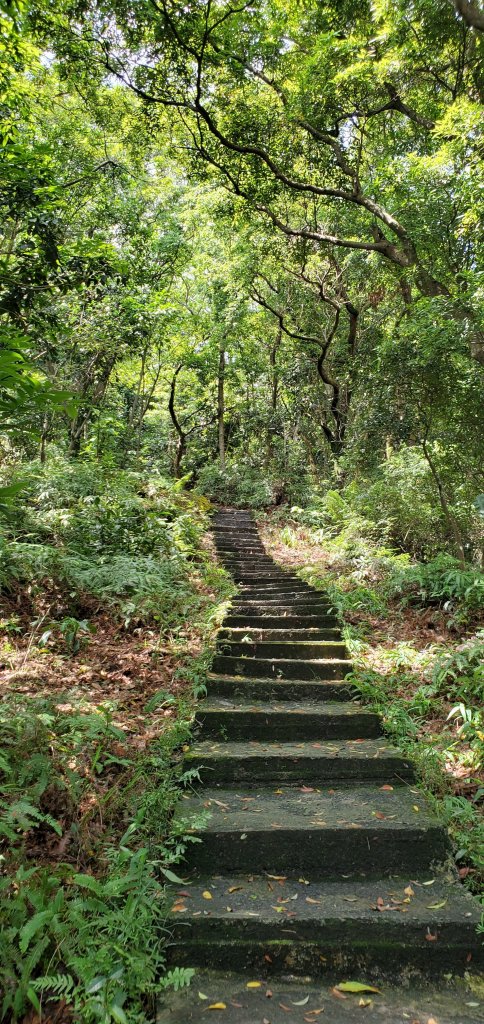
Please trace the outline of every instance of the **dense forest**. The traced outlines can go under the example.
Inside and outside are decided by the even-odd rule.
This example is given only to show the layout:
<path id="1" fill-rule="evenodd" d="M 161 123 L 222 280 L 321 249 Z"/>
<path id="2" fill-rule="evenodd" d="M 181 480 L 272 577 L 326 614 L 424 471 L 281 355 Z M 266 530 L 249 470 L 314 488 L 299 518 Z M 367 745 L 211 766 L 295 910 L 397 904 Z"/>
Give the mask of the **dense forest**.
<path id="1" fill-rule="evenodd" d="M 385 714 L 388 730 L 418 759 L 420 773 L 452 832 L 460 875 L 477 891 L 484 872 L 483 804 L 484 352 L 483 186 L 484 12 L 478 0 L 328 0 L 231 2 L 216 0 L 4 0 L 0 4 L 1 47 L 0 452 L 0 547 L 2 698 L 0 709 L 0 912 L 6 922 L 0 960 L 3 1019 L 136 1023 L 152 1020 L 157 992 L 189 983 L 190 971 L 165 968 L 163 877 L 172 878 L 189 839 L 169 827 L 177 789 L 191 783 L 180 759 L 233 582 L 216 559 L 208 530 L 213 507 L 252 509 L 273 556 L 328 592 L 343 619 L 361 693 Z"/>

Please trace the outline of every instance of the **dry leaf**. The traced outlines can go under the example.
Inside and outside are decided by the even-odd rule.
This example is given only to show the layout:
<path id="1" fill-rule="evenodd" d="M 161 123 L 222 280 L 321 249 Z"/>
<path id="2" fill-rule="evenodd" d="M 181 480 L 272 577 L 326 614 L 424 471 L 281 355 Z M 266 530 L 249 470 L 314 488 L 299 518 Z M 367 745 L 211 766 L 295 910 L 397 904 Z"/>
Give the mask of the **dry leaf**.
<path id="1" fill-rule="evenodd" d="M 204 890 L 206 891 L 203 891 L 202 895 L 205 900 L 209 900 L 213 899 L 212 892 L 211 894 L 208 890 Z"/>
<path id="2" fill-rule="evenodd" d="M 206 1008 L 209 1010 L 225 1010 L 227 1007 L 225 1003 L 223 1002 L 219 1002 L 211 1004 Z"/>
<path id="3" fill-rule="evenodd" d="M 256 989 L 261 987 L 262 983 L 259 981 L 251 981 L 247 982 L 246 987 L 249 989 Z"/>

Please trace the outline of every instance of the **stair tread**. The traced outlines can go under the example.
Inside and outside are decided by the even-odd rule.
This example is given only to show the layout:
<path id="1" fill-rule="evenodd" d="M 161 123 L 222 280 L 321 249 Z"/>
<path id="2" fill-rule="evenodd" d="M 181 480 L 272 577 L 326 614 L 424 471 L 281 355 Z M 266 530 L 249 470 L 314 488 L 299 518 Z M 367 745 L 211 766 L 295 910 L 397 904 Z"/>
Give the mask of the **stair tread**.
<path id="1" fill-rule="evenodd" d="M 203 712 L 212 711 L 225 711 L 235 715 L 250 712 L 268 714 L 279 713 L 329 716 L 352 715 L 373 717 L 375 713 L 370 711 L 362 705 L 355 702 L 323 702 L 309 699 L 302 701 L 285 701 L 269 700 L 259 701 L 255 700 L 243 703 L 225 698 L 219 698 L 210 696 L 205 699 L 200 707 Z"/>
<path id="2" fill-rule="evenodd" d="M 398 927 L 407 927 L 410 922 L 425 926 L 441 926 L 444 922 L 477 924 L 481 918 L 477 904 L 459 882 L 437 877 L 429 872 L 420 878 L 398 877 L 368 880 L 314 881 L 281 876 L 274 880 L 267 875 L 225 875 L 206 877 L 188 883 L 188 918 L 203 911 L 199 923 L 203 926 L 208 902 L 203 893 L 209 891 L 212 897 L 209 908 L 210 917 L 228 921 L 241 917 L 247 922 L 266 922 L 283 927 L 287 921 L 287 913 L 291 911 L 291 927 L 297 928 L 299 922 L 325 932 L 336 922 L 341 927 L 342 921 L 365 922 L 367 927 L 380 929 L 390 922 Z M 378 912 L 381 899 L 386 910 Z"/>
<path id="3" fill-rule="evenodd" d="M 322 832 L 333 830 L 343 833 L 362 828 L 370 829 L 373 833 L 411 831 L 423 833 L 430 828 L 443 831 L 422 793 L 402 786 L 395 786 L 390 790 L 382 789 L 382 785 L 378 783 L 371 785 L 326 787 L 322 789 L 311 788 L 311 792 L 303 792 L 303 787 L 282 786 L 277 788 L 260 787 L 235 790 L 204 787 L 202 791 L 182 798 L 177 810 L 177 817 L 198 816 L 205 810 L 209 816 L 202 832 L 238 833 L 242 834 L 278 831 L 283 828 L 296 834 L 303 832 Z"/>
<path id="4" fill-rule="evenodd" d="M 398 749 L 383 739 L 358 739 L 354 739 L 301 742 L 250 740 L 203 740 L 195 742 L 188 753 L 190 759 L 202 758 L 206 761 L 215 759 L 221 756 L 241 759 L 258 757 L 269 758 L 289 757 L 319 760 L 329 759 L 337 761 L 342 758 L 351 758 L 359 761 L 371 759 L 376 761 L 380 758 L 400 758 L 406 763 L 404 756 Z"/>
<path id="5" fill-rule="evenodd" d="M 457 989 L 441 985 L 415 988 L 385 985 L 383 990 L 371 997 L 371 1005 L 364 1010 L 359 1004 L 360 996 L 350 996 L 345 1001 L 335 998 L 327 981 L 319 984 L 306 978 L 271 979 L 270 986 L 263 983 L 264 971 L 248 976 L 219 972 L 200 971 L 190 989 L 166 993 L 162 996 L 156 1024 L 199 1024 L 205 1006 L 221 1003 L 227 1008 L 219 1014 L 225 1024 L 257 1024 L 265 1019 L 274 1024 L 294 1024 L 308 1018 L 328 1024 L 360 1024 L 364 1021 L 386 1024 L 410 1024 L 417 1021 L 425 1024 L 432 1018 L 440 1024 L 481 1024 L 484 1020 L 484 1001 L 463 983 Z M 248 989 L 246 983 L 251 980 L 261 980 L 260 987 Z M 334 981 L 348 980 L 343 971 Z M 199 990 L 206 996 L 206 1001 L 200 1002 Z M 272 997 L 267 998 L 268 987 Z M 307 1003 L 300 1005 L 308 997 Z"/>
<path id="6" fill-rule="evenodd" d="M 317 680 L 280 679 L 271 675 L 249 676 L 251 677 L 244 676 L 237 673 L 211 672 L 207 674 L 207 683 L 221 680 L 225 682 L 247 684 L 256 687 L 257 683 L 275 683 L 296 685 L 299 683 L 304 685 L 311 683 L 332 686 L 339 685 L 343 688 L 347 689 L 350 684 L 345 679 L 343 676 L 339 679 Z M 241 660 L 239 659 L 230 659 L 233 660 Z"/>

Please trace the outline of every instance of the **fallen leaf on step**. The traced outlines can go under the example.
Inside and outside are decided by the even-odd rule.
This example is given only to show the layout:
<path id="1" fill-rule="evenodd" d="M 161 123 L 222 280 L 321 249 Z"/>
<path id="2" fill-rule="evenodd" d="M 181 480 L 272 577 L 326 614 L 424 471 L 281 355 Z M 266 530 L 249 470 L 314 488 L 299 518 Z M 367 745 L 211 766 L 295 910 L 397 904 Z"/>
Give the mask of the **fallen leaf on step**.
<path id="1" fill-rule="evenodd" d="M 300 792 L 305 793 L 310 793 L 314 792 L 314 787 L 302 786 L 300 788 Z"/>
<path id="2" fill-rule="evenodd" d="M 411 886 L 409 884 L 404 890 L 405 895 L 410 896 L 410 897 L 415 895 L 415 893 Z"/>
<path id="3" fill-rule="evenodd" d="M 358 1003 L 358 1006 L 363 1007 L 368 1007 L 372 1005 L 372 999 L 368 998 L 366 999 L 361 997 Z"/>
<path id="4" fill-rule="evenodd" d="M 320 905 L 321 904 L 321 900 L 315 899 L 308 897 L 307 896 L 305 901 L 310 904 L 316 905 Z"/>
<path id="5" fill-rule="evenodd" d="M 336 987 L 336 989 L 341 992 L 360 993 L 367 992 L 380 993 L 379 989 L 373 986 L 367 984 L 353 981 L 339 983 Z"/>
<path id="6" fill-rule="evenodd" d="M 444 900 L 440 902 L 427 905 L 427 909 L 437 910 L 441 909 L 446 906 L 447 902 L 447 899 L 444 899 Z"/>
<path id="7" fill-rule="evenodd" d="M 433 934 L 428 929 L 425 938 L 428 941 L 436 941 L 438 937 L 438 933 Z"/>
<path id="8" fill-rule="evenodd" d="M 200 991 L 198 993 L 199 998 L 202 1000 L 208 1000 L 209 997 Z"/>
<path id="9" fill-rule="evenodd" d="M 380 787 L 381 791 L 393 791 L 393 786 L 387 784 Z"/>
<path id="10" fill-rule="evenodd" d="M 358 897 L 354 896 L 346 896 L 348 897 L 343 897 L 344 900 L 348 902 L 354 902 L 358 901 Z"/>
<path id="11" fill-rule="evenodd" d="M 282 1003 L 279 1003 L 279 1007 L 285 1011 L 288 1012 L 290 1012 L 290 1007 L 289 1007 Z"/>
<path id="12" fill-rule="evenodd" d="M 270 874 L 267 874 L 267 877 L 273 880 L 277 881 L 282 882 L 287 880 L 287 876 L 278 876 Z"/>
<path id="13" fill-rule="evenodd" d="M 249 989 L 256 989 L 261 987 L 262 983 L 259 981 L 248 981 L 246 987 Z"/>
<path id="14" fill-rule="evenodd" d="M 211 1004 L 206 1008 L 209 1010 L 225 1010 L 227 1007 L 225 1003 L 223 1002 L 219 1002 Z"/>
<path id="15" fill-rule="evenodd" d="M 306 996 L 306 997 L 301 1000 L 297 1001 L 295 1001 L 291 1000 L 292 1005 L 297 1006 L 302 1006 L 307 1004 L 309 1000 L 309 995 Z"/>
<path id="16" fill-rule="evenodd" d="M 338 990 L 339 989 L 335 987 L 331 989 L 331 995 L 337 998 L 341 999 L 345 999 L 347 998 L 342 992 Z"/>
<path id="17" fill-rule="evenodd" d="M 239 891 L 243 889 L 243 886 L 231 886 L 227 891 L 228 894 L 231 894 L 235 892 Z"/>
<path id="18" fill-rule="evenodd" d="M 177 902 L 172 906 L 171 911 L 173 913 L 181 913 L 186 912 L 187 908 L 183 903 Z"/>
<path id="19" fill-rule="evenodd" d="M 211 891 L 206 890 L 204 891 L 203 891 L 202 895 L 205 900 L 210 900 L 214 898 L 210 892 Z"/>

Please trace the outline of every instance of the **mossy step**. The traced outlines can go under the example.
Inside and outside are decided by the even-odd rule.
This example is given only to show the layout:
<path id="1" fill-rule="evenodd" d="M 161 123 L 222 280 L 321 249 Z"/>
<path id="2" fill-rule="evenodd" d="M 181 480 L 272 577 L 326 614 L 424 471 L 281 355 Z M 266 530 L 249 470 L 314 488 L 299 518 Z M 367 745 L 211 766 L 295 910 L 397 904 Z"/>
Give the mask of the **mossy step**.
<path id="1" fill-rule="evenodd" d="M 322 640 L 327 641 L 340 639 L 342 630 L 334 628 L 304 627 L 290 629 L 250 627 L 234 627 L 220 630 L 217 636 L 217 640 L 228 640 L 242 642 L 247 638 L 250 642 L 272 641 L 285 641 Z"/>
<path id="2" fill-rule="evenodd" d="M 228 739 L 254 739 L 262 737 L 290 740 L 367 738 L 380 736 L 382 731 L 379 716 L 362 708 L 355 703 L 303 701 L 254 701 L 246 703 L 226 698 L 209 697 L 199 704 L 196 717 L 203 730 L 202 737 L 224 737 Z"/>
<path id="3" fill-rule="evenodd" d="M 312 660 L 273 658 L 232 657 L 228 655 L 216 655 L 213 661 L 212 672 L 227 675 L 266 678 L 272 678 L 303 680 L 320 680 L 341 679 L 351 671 L 352 664 L 349 660 L 336 658 Z"/>
<path id="4" fill-rule="evenodd" d="M 483 965 L 482 944 L 476 930 L 480 917 L 478 905 L 459 883 L 428 875 L 416 880 L 407 876 L 367 881 L 316 882 L 281 877 L 274 879 L 264 876 L 230 875 L 202 878 L 182 888 L 190 895 L 182 899 L 173 893 L 174 907 L 185 906 L 171 914 L 172 940 L 176 948 L 172 953 L 173 962 L 183 965 L 231 968 L 235 958 L 239 968 L 272 977 L 288 972 L 318 976 L 332 974 L 337 970 L 364 971 L 381 981 L 382 977 L 412 968 L 429 973 L 463 973 L 473 966 Z"/>
<path id="5" fill-rule="evenodd" d="M 185 755 L 184 764 L 188 769 L 198 768 L 201 781 L 210 785 L 238 783 L 250 785 L 259 784 L 284 783 L 324 785 L 349 781 L 354 785 L 366 784 L 370 781 L 411 781 L 414 777 L 413 766 L 399 751 L 383 739 L 357 738 L 302 742 L 276 741 L 271 739 L 234 741 L 197 740 Z"/>
<path id="6" fill-rule="evenodd" d="M 255 640 L 243 642 L 221 639 L 217 645 L 220 652 L 234 657 L 292 659 L 301 658 L 305 660 L 333 658 L 338 658 L 344 660 L 347 656 L 347 649 L 345 643 L 341 641 L 315 640 L 287 640 L 277 641 Z"/>
<path id="7" fill-rule="evenodd" d="M 279 607 L 296 612 L 306 608 L 322 610 L 331 610 L 331 606 L 326 595 L 311 591 L 303 594 L 294 594 L 288 593 L 275 596 L 267 595 L 258 599 L 245 597 L 243 594 L 237 594 L 233 602 L 233 606 L 257 610 L 264 608 L 272 612 L 276 611 Z"/>
<path id="8" fill-rule="evenodd" d="M 180 800 L 176 815 L 178 826 L 202 841 L 188 846 L 188 868 L 206 873 L 256 873 L 294 874 L 315 879 L 340 879 L 343 874 L 354 878 L 387 877 L 398 873 L 416 877 L 446 860 L 450 853 L 447 833 L 427 806 L 424 796 L 417 790 L 395 785 L 393 781 L 363 786 L 333 786 L 318 790 L 312 787 L 205 788 Z"/>
<path id="9" fill-rule="evenodd" d="M 256 526 L 248 524 L 241 527 L 236 527 L 233 522 L 229 523 L 217 523 L 212 526 L 212 531 L 214 535 L 224 534 L 238 538 L 241 534 L 246 535 L 251 534 L 255 536 L 259 536 Z"/>
<path id="10" fill-rule="evenodd" d="M 338 618 L 333 614 L 297 614 L 277 614 L 270 610 L 265 614 L 265 610 L 258 613 L 237 614 L 231 611 L 224 621 L 224 627 L 276 629 L 295 628 L 331 628 L 338 625 Z"/>
<path id="11" fill-rule="evenodd" d="M 379 993 L 347 994 L 345 999 L 336 998 L 332 989 L 339 982 L 351 980 L 341 966 L 332 980 L 318 983 L 305 977 L 271 980 L 270 986 L 264 983 L 266 968 L 255 974 L 197 971 L 196 977 L 189 988 L 164 993 L 160 998 L 155 1024 L 199 1024 L 206 1017 L 214 1017 L 225 1024 L 261 1024 L 264 1020 L 274 1024 L 303 1024 L 304 1020 L 329 1024 L 427 1024 L 432 1020 L 441 1024 L 482 1024 L 484 1020 L 484 1003 L 465 981 L 440 982 L 438 986 L 409 986 L 408 977 L 404 985 L 376 984 Z M 221 1003 L 226 1009 L 207 1014 L 203 1008 Z M 232 950 L 231 969 L 238 962 L 237 951 Z M 369 981 L 365 974 L 357 974 L 360 982 Z M 261 986 L 252 985 L 259 980 Z M 373 981 L 380 982 L 378 975 Z"/>
<path id="12" fill-rule="evenodd" d="M 270 597 L 274 595 L 281 594 L 288 590 L 305 594 L 314 594 L 315 592 L 306 584 L 297 579 L 293 580 L 289 579 L 275 580 L 271 576 L 265 580 L 258 580 L 253 583 L 240 583 L 239 590 L 240 597 L 248 597 L 252 596 L 259 597 L 259 595 Z"/>
<path id="13" fill-rule="evenodd" d="M 284 602 L 291 601 L 295 598 L 303 598 L 307 601 L 311 600 L 315 592 L 310 590 L 303 585 L 291 583 L 286 583 L 273 586 L 267 586 L 247 587 L 240 586 L 237 595 L 237 600 L 242 602 L 253 601 L 257 603 L 268 603 L 272 605 L 276 602 Z"/>
<path id="14" fill-rule="evenodd" d="M 242 701 L 249 701 L 256 697 L 261 700 L 277 699 L 282 701 L 291 700 L 301 701 L 305 699 L 324 701 L 350 701 L 358 695 L 355 687 L 343 680 L 323 681 L 310 681 L 286 680 L 278 677 L 274 679 L 261 677 L 257 678 L 209 673 L 207 677 L 207 692 L 213 696 L 236 697 Z"/>

